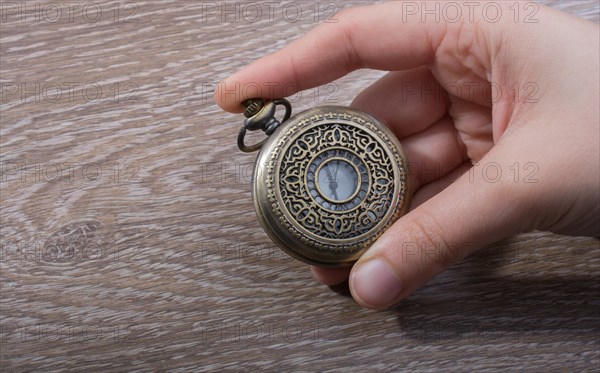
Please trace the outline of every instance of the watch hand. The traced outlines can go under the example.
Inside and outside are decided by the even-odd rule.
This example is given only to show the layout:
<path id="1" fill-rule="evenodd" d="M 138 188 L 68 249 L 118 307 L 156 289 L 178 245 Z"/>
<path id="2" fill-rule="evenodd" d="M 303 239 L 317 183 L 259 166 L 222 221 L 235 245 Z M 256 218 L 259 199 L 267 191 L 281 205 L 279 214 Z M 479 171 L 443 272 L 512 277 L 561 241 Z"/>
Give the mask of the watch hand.
<path id="1" fill-rule="evenodd" d="M 325 167 L 325 171 L 327 175 L 328 180 L 331 182 L 333 178 L 332 173 L 332 169 L 331 171 L 329 167 Z"/>
<path id="2" fill-rule="evenodd" d="M 330 180 L 329 185 L 330 190 L 332 193 L 335 200 L 339 199 L 338 198 L 337 194 L 337 190 L 338 184 L 336 180 Z"/>
<path id="3" fill-rule="evenodd" d="M 334 179 L 338 178 L 337 177 L 337 173 L 339 166 L 339 160 L 336 161 L 336 166 L 334 170 Z"/>

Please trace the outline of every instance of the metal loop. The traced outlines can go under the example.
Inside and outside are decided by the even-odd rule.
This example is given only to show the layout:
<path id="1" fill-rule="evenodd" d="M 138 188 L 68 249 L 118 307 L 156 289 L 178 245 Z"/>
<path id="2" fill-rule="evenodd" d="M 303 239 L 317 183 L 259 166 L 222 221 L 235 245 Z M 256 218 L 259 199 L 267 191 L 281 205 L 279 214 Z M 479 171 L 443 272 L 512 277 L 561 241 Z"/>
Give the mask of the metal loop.
<path id="1" fill-rule="evenodd" d="M 256 144 L 250 146 L 246 146 L 244 142 L 245 135 L 246 133 L 246 129 L 245 127 L 241 127 L 239 132 L 237 141 L 238 147 L 242 152 L 250 153 L 251 152 L 257 151 L 265 144 L 268 139 L 268 137 L 264 139 L 260 142 Z"/>
<path id="2" fill-rule="evenodd" d="M 276 104 L 274 105 L 282 105 L 285 107 L 286 111 L 284 115 L 284 117 L 281 122 L 282 123 L 286 121 L 290 118 L 292 110 L 292 109 L 291 105 L 289 101 L 285 99 L 276 99 L 272 101 Z"/>
<path id="3" fill-rule="evenodd" d="M 268 121 L 261 129 L 269 136 L 273 133 L 280 124 L 286 121 L 290 118 L 292 110 L 291 105 L 286 99 L 276 99 L 272 101 L 275 106 L 280 105 L 285 106 L 285 113 L 283 118 L 281 122 L 277 121 L 273 114 L 272 120 Z M 253 145 L 247 146 L 244 141 L 247 130 L 246 126 L 242 126 L 239 131 L 237 143 L 238 143 L 238 148 L 243 152 L 253 152 L 258 150 L 265 144 L 268 139 L 268 137 L 258 143 Z"/>

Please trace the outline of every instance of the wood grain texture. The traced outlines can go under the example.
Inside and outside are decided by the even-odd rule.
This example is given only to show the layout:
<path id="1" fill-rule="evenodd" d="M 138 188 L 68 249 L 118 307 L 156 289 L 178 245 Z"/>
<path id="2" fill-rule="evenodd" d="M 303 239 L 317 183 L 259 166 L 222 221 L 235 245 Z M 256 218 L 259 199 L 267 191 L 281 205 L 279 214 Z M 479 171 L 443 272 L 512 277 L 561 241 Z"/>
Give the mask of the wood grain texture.
<path id="1" fill-rule="evenodd" d="M 599 371 L 599 240 L 537 232 L 507 239 L 469 257 L 392 309 L 381 313 L 359 308 L 343 286 L 332 289 L 316 284 L 306 266 L 287 257 L 271 243 L 255 218 L 250 197 L 251 174 L 255 155 L 240 154 L 234 142 L 241 118 L 221 112 L 212 100 L 212 86 L 222 79 L 262 55 L 273 52 L 311 28 L 327 14 L 329 2 L 318 3 L 320 13 L 315 13 L 314 2 L 301 2 L 302 14 L 296 23 L 293 8 L 284 16 L 286 3 L 276 4 L 271 18 L 264 5 L 261 17 L 245 3 L 226 2 L 233 15 L 207 2 L 165 0 L 157 1 L 76 3 L 44 2 L 3 2 L 0 29 L 1 134 L 2 158 L 1 207 L 0 370 L 4 372 L 47 371 L 475 371 Z M 310 90 L 292 98 L 296 110 L 323 103 L 348 104 L 354 96 L 382 73 L 360 70 L 327 87 Z M 598 23 L 598 1 L 548 1 L 553 6 Z M 341 8 L 362 2 L 339 2 Z"/>

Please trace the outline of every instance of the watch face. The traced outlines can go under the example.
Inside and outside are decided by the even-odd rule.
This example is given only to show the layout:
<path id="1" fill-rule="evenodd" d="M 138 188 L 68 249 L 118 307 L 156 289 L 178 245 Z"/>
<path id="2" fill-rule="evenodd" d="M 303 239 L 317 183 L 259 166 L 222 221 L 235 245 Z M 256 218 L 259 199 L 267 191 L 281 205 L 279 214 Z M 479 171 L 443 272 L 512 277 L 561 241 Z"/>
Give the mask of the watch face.
<path id="1" fill-rule="evenodd" d="M 311 195 L 316 198 L 316 201 L 325 207 L 330 207 L 334 210 L 341 210 L 347 207 L 339 205 L 349 199 L 358 193 L 359 179 L 359 175 L 358 171 L 354 166 L 343 159 L 335 158 L 326 160 L 316 172 L 317 176 L 316 190 L 312 188 L 312 183 L 307 184 L 311 190 Z M 324 199 L 330 202 L 330 204 L 322 200 Z M 361 202 L 359 198 L 357 202 Z M 313 171 L 309 169 L 309 172 Z"/>
<path id="2" fill-rule="evenodd" d="M 358 206 L 365 197 L 368 190 L 369 182 L 368 184 L 369 176 L 365 164 L 357 155 L 343 148 L 332 148 L 321 153 L 312 161 L 308 167 L 307 174 L 307 187 L 311 196 L 318 205 L 326 209 L 339 212 L 350 210 Z"/>
<path id="3" fill-rule="evenodd" d="M 297 114 L 281 125 L 262 148 L 255 171 L 254 202 L 258 217 L 268 234 L 280 247 L 293 256 L 308 263 L 324 266 L 342 266 L 351 264 L 406 210 L 408 203 L 406 179 L 406 165 L 400 145 L 393 135 L 377 120 L 361 112 L 345 107 L 320 107 Z"/>

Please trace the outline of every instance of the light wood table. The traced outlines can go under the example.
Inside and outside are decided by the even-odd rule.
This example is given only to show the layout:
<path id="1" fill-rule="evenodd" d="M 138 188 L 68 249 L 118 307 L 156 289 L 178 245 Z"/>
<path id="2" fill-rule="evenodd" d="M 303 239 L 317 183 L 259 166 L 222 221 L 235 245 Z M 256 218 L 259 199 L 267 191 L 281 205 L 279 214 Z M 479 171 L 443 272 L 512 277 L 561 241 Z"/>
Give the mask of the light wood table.
<path id="1" fill-rule="evenodd" d="M 241 118 L 221 111 L 212 100 L 213 85 L 251 61 L 276 50 L 321 22 L 333 10 L 361 2 L 249 3 L 160 0 L 112 2 L 2 2 L 0 46 L 2 165 L 1 198 L 1 371 L 318 371 L 327 370 L 350 371 L 599 371 L 599 240 L 536 232 L 505 240 L 469 257 L 395 307 L 382 313 L 360 308 L 348 295 L 347 285 L 330 289 L 316 283 L 306 266 L 287 257 L 272 244 L 257 222 L 249 193 L 254 156 L 239 153 L 235 141 Z M 346 104 L 382 73 L 360 70 L 329 86 L 311 90 L 291 98 L 297 110 L 324 103 Z M 551 5 L 598 23 L 598 1 L 551 1 Z"/>

